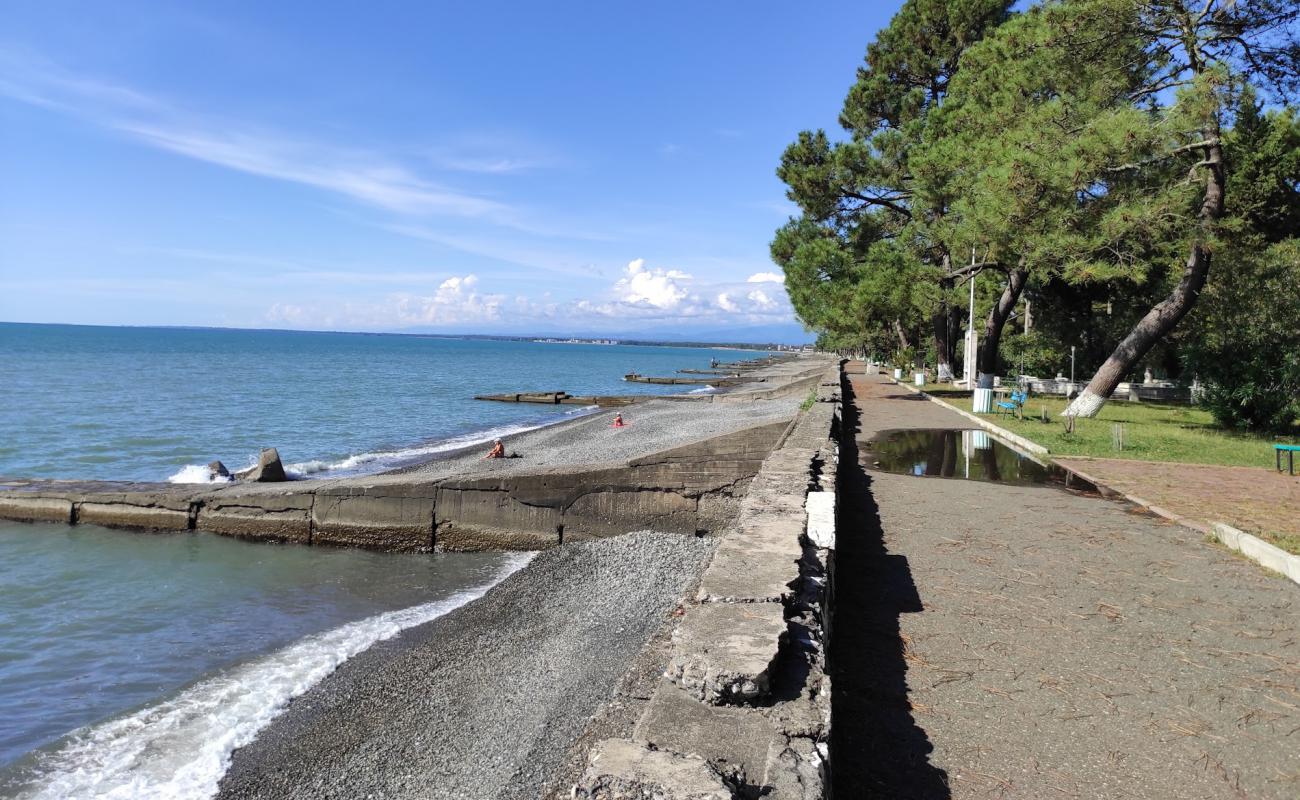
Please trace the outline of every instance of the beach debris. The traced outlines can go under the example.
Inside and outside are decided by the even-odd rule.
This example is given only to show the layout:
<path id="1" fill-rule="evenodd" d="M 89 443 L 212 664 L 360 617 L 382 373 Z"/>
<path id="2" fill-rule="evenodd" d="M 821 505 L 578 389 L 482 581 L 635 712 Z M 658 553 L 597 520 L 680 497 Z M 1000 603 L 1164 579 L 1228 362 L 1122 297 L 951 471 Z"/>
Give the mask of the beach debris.
<path id="1" fill-rule="evenodd" d="M 236 473 L 235 477 L 242 481 L 255 482 L 282 482 L 288 479 L 276 448 L 263 448 L 260 453 L 257 465 L 249 469 Z"/>
<path id="2" fill-rule="evenodd" d="M 207 465 L 208 475 L 209 480 L 228 480 L 232 478 L 231 474 L 225 465 L 219 460 L 214 460 Z"/>

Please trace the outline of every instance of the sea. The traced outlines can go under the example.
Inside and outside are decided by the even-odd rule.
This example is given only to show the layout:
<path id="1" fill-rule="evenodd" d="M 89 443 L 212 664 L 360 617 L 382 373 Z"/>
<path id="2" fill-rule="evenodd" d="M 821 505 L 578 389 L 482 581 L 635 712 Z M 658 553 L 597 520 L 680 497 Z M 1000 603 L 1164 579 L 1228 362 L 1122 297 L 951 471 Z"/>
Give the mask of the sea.
<path id="1" fill-rule="evenodd" d="M 528 554 L 473 553 L 401 555 L 247 542 L 196 532 L 148 534 L 77 525 L 0 523 L 0 797 L 204 798 L 213 795 L 235 749 L 251 741 L 283 708 L 357 652 L 472 601 L 528 562 Z M 611 394 L 711 391 L 708 387 L 670 387 L 624 382 L 624 373 L 663 374 L 756 355 L 735 350 L 310 332 L 0 324 L 0 476 L 191 483 L 209 481 L 207 463 L 221 459 L 232 471 L 253 464 L 261 447 L 275 446 L 292 478 L 355 475 L 392 469 L 507 434 L 565 421 L 592 408 L 475 402 L 474 395 L 529 391 Z"/>

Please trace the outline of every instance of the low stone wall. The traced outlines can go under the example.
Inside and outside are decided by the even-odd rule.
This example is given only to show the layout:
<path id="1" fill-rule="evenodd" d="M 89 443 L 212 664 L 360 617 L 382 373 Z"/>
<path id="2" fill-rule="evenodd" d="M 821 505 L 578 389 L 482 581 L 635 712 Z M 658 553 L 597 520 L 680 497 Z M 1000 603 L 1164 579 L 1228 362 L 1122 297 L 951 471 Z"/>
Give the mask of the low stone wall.
<path id="1" fill-rule="evenodd" d="M 532 550 L 555 546 L 566 540 L 609 536 L 640 529 L 689 534 L 718 531 L 734 517 L 748 484 L 774 446 L 788 433 L 789 421 L 756 426 L 608 467 L 546 470 L 497 476 L 420 481 L 409 475 L 206 487 L 127 483 L 42 481 L 14 482 L 0 493 L 0 517 L 25 521 L 82 522 L 145 530 L 199 530 L 250 539 L 395 551 L 463 550 Z"/>
<path id="2" fill-rule="evenodd" d="M 725 532 L 696 594 L 675 628 L 667 667 L 629 739 L 606 739 L 589 752 L 586 771 L 572 793 L 578 798 L 649 797 L 671 800 L 688 798 L 806 800 L 824 797 L 828 771 L 826 743 L 830 732 L 830 684 L 825 668 L 829 591 L 834 569 L 835 495 L 840 417 L 840 380 L 838 366 L 813 378 L 818 402 L 798 416 L 754 476 L 734 524 Z"/>

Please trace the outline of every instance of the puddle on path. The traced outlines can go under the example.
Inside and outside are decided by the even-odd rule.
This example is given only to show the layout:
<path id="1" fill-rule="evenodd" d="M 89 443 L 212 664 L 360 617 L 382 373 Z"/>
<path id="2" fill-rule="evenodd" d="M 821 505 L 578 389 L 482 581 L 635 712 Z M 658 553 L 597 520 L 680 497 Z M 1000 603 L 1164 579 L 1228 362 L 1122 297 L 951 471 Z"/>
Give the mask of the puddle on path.
<path id="1" fill-rule="evenodd" d="M 1047 485 L 1093 493 L 1097 491 L 1094 485 L 1057 466 L 1046 466 L 1004 444 L 983 430 L 973 429 L 905 429 L 882 431 L 868 443 L 862 460 L 869 468 L 890 473 L 1025 485 Z"/>

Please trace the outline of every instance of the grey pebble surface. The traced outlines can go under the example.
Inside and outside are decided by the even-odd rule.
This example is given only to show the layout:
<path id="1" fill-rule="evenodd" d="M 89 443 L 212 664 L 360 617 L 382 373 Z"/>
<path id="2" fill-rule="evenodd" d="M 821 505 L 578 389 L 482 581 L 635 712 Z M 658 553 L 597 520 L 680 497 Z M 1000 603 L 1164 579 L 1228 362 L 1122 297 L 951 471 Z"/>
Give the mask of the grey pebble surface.
<path id="1" fill-rule="evenodd" d="M 546 782 L 562 769 L 572 745 L 615 690 L 642 648 L 662 628 L 713 552 L 714 539 L 639 531 L 610 539 L 568 544 L 543 553 L 477 601 L 361 653 L 296 701 L 250 745 L 236 752 L 217 796 L 224 798 L 520 798 L 539 797 Z"/>

